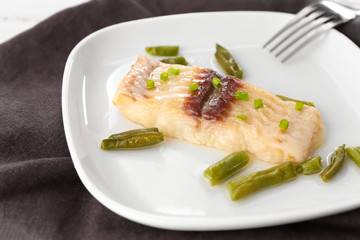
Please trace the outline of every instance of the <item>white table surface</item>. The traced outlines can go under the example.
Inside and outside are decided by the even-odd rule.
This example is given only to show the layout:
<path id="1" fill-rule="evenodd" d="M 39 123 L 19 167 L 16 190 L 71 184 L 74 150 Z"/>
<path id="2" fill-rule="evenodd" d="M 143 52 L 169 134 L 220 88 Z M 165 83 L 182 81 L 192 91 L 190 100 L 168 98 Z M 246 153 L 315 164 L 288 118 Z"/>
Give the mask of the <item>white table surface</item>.
<path id="1" fill-rule="evenodd" d="M 88 1 L 90 0 L 0 0 L 0 43 L 1 43 L 26 30 L 32 27 L 41 21 L 54 14 L 60 11 L 69 7 L 77 5 Z"/>

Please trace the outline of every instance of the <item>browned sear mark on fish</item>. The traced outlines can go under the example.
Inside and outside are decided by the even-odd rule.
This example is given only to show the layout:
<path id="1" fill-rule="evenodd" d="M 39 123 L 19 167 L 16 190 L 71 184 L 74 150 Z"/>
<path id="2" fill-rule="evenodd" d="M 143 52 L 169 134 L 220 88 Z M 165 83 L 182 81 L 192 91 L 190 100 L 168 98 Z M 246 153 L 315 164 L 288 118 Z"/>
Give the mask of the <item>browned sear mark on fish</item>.
<path id="1" fill-rule="evenodd" d="M 231 76 L 222 76 L 218 73 L 210 69 L 201 69 L 194 81 L 198 83 L 198 90 L 193 92 L 190 96 L 186 98 L 183 108 L 185 112 L 189 115 L 196 117 L 202 117 L 207 120 L 217 120 L 219 121 L 226 117 L 226 114 L 229 109 L 231 105 L 231 101 L 235 100 L 234 96 L 236 92 L 241 86 L 241 80 L 235 78 Z M 214 76 L 220 79 L 222 83 L 222 86 L 216 88 L 212 83 Z"/>
<path id="2" fill-rule="evenodd" d="M 222 120 L 222 118 L 226 116 L 227 111 L 229 110 L 231 105 L 231 101 L 235 100 L 234 96 L 237 90 L 241 88 L 241 81 L 236 78 L 231 76 L 219 77 L 222 83 L 222 86 L 217 88 L 214 87 L 214 91 L 209 100 L 203 107 L 203 117 L 208 120 Z"/>
<path id="3" fill-rule="evenodd" d="M 191 116 L 200 117 L 202 116 L 202 110 L 204 105 L 208 100 L 214 89 L 214 87 L 210 79 L 211 79 L 216 76 L 216 72 L 209 69 L 201 69 L 193 81 L 198 83 L 198 90 L 195 91 L 191 93 L 191 96 L 187 97 L 184 104 L 183 108 L 186 113 Z"/>

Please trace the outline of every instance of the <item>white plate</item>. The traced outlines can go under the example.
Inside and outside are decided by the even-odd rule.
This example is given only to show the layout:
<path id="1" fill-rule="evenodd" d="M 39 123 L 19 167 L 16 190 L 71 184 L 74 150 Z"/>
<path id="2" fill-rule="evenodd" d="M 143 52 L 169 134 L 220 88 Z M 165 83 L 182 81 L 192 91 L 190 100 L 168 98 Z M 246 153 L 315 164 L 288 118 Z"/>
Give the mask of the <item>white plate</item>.
<path id="1" fill-rule="evenodd" d="M 254 85 L 262 87 L 271 92 L 295 98 L 314 101 L 321 112 L 327 131 L 326 142 L 317 154 L 326 159 L 329 153 L 344 142 L 350 146 L 360 145 L 360 80 L 360 51 L 353 43 L 340 33 L 334 30 L 302 51 L 287 63 L 282 64 L 261 48 L 262 44 L 277 30 L 293 16 L 289 14 L 269 12 L 214 12 L 176 15 L 146 19 L 119 24 L 101 30 L 87 37 L 77 45 L 68 58 L 63 79 L 63 118 L 68 145 L 76 169 L 83 183 L 93 196 L 104 205 L 119 215 L 140 223 L 161 228 L 187 230 L 218 230 L 251 228 L 295 222 L 336 213 L 360 207 L 360 169 L 348 158 L 344 167 L 331 183 L 323 183 L 318 176 L 299 176 L 297 180 L 256 194 L 248 198 L 235 202 L 230 200 L 225 184 L 210 188 L 203 176 L 203 171 L 211 164 L 219 160 L 228 153 L 168 138 L 159 146 L 144 150 L 134 151 L 106 152 L 99 149 L 99 142 L 111 134 L 139 127 L 124 118 L 111 101 L 117 86 L 140 54 L 145 54 L 144 46 L 177 44 L 181 46 L 181 54 L 189 60 L 190 64 L 213 68 L 221 72 L 214 60 L 215 43 L 219 43 L 229 49 L 245 70 L 245 80 Z M 247 169 L 236 177 L 270 166 L 254 160 Z"/>

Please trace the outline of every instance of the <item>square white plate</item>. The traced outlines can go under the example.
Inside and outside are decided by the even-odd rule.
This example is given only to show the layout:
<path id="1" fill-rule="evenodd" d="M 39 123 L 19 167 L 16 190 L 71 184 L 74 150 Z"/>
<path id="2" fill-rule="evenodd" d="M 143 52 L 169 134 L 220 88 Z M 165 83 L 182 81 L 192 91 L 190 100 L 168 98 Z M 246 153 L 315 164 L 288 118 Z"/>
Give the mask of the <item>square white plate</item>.
<path id="1" fill-rule="evenodd" d="M 75 47 L 68 59 L 64 73 L 62 102 L 64 124 L 67 141 L 75 167 L 85 186 L 96 199 L 116 213 L 134 221 L 159 228 L 189 230 L 214 230 L 237 229 L 267 226 L 305 220 L 360 207 L 360 170 L 349 158 L 333 181 L 324 184 L 318 176 L 299 176 L 297 180 L 259 193 L 236 202 L 231 202 L 225 183 L 211 188 L 203 176 L 203 170 L 229 153 L 168 138 L 158 146 L 144 150 L 109 152 L 100 150 L 99 143 L 111 134 L 139 127 L 124 118 L 111 101 L 118 85 L 138 56 L 145 53 L 144 46 L 161 45 L 180 45 L 180 54 L 186 57 L 191 64 L 214 69 L 221 72 L 214 59 L 215 43 L 219 43 L 229 49 L 245 71 L 245 80 L 254 85 L 259 86 L 273 93 L 314 102 L 322 114 L 327 136 L 324 144 L 315 155 L 320 155 L 324 160 L 338 146 L 344 143 L 350 146 L 360 146 L 360 67 L 360 49 L 339 32 L 332 30 L 302 51 L 283 65 L 260 46 L 293 16 L 289 14 L 269 12 L 214 12 L 174 15 L 127 22 L 105 28 L 88 36 Z M 250 166 L 236 177 L 270 166 L 254 160 Z"/>

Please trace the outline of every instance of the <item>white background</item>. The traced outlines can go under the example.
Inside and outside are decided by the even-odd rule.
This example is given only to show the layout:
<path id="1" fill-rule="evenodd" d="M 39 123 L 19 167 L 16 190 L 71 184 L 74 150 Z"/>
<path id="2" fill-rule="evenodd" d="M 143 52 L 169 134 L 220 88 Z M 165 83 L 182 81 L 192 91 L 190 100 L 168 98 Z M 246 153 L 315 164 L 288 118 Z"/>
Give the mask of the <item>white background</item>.
<path id="1" fill-rule="evenodd" d="M 89 1 L 87 0 L 0 0 L 0 43 L 1 43 L 22 32 L 32 27 L 41 21 L 52 15 L 57 12 L 69 7 L 77 5 Z"/>

